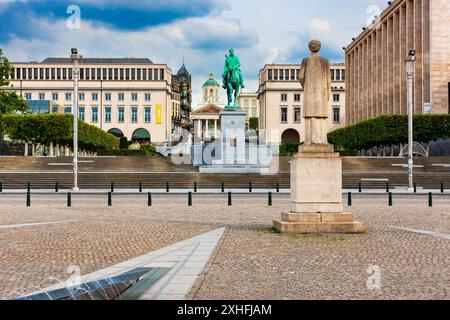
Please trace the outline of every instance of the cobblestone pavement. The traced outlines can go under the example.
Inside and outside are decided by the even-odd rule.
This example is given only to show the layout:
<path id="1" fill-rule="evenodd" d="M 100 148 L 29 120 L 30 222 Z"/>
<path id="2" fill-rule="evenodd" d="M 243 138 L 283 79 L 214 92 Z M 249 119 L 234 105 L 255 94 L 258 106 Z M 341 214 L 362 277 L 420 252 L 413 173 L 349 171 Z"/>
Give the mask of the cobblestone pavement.
<path id="1" fill-rule="evenodd" d="M 275 234 L 270 228 L 272 219 L 289 209 L 288 196 L 274 195 L 274 207 L 268 207 L 266 196 L 234 196 L 232 207 L 228 207 L 226 195 L 202 196 L 194 195 L 194 207 L 187 207 L 187 196 L 153 196 L 153 207 L 146 207 L 146 196 L 113 196 L 113 207 L 107 207 L 105 195 L 73 196 L 73 208 L 66 208 L 64 195 L 33 195 L 31 208 L 26 208 L 24 195 L 0 195 L 0 226 L 63 221 L 73 221 L 65 223 L 0 229 L 0 298 L 11 298 L 53 284 L 56 279 L 67 279 L 66 268 L 72 265 L 80 266 L 82 275 L 214 229 L 223 226 L 229 227 L 208 266 L 187 298 L 194 299 L 450 299 L 450 240 L 391 228 L 400 227 L 432 231 L 450 234 L 450 197 L 434 197 L 434 208 L 429 208 L 426 196 L 415 197 L 395 196 L 393 207 L 388 207 L 386 196 L 355 196 L 350 210 L 368 229 L 368 233 L 361 235 L 296 236 Z M 367 281 L 373 278 L 367 271 L 370 266 L 378 266 L 381 272 L 381 290 L 368 290 Z"/>

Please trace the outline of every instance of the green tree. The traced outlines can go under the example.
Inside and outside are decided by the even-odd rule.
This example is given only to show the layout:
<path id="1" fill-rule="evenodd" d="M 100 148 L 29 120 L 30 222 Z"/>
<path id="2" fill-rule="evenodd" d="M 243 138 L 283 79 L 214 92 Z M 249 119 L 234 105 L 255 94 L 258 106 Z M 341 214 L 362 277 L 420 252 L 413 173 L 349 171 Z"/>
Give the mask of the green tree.
<path id="1" fill-rule="evenodd" d="M 24 113 L 29 111 L 29 107 L 22 98 L 14 92 L 9 92 L 5 91 L 5 87 L 9 86 L 8 76 L 11 75 L 13 70 L 7 58 L 3 53 L 2 49 L 0 47 L 0 115 L 5 114 L 17 113 L 19 112 Z"/>

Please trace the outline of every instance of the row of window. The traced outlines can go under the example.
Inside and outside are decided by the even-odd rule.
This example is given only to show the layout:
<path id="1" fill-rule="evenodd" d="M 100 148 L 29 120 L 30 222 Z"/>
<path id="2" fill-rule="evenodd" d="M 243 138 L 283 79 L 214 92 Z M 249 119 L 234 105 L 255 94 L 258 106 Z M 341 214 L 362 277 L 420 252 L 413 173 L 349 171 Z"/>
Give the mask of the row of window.
<path id="1" fill-rule="evenodd" d="M 91 101 L 99 101 L 99 93 L 91 93 Z M 138 97 L 139 97 L 138 93 L 131 93 L 130 95 L 131 101 L 138 101 Z M 104 96 L 105 101 L 112 101 L 112 93 L 105 93 Z M 125 101 L 125 93 L 118 93 L 117 95 L 118 101 Z M 151 93 L 144 93 L 144 99 L 147 103 L 151 101 Z M 33 96 L 32 93 L 24 93 L 25 100 L 33 100 Z M 78 96 L 79 101 L 86 101 L 86 93 L 79 93 L 79 98 Z M 72 93 L 68 92 L 70 93 L 65 93 L 65 101 L 72 101 Z M 59 101 L 59 93 L 52 93 L 51 95 L 53 101 Z M 38 100 L 46 100 L 46 93 L 38 93 Z"/>
<path id="2" fill-rule="evenodd" d="M 164 69 L 160 68 L 84 68 L 80 68 L 79 73 L 79 80 L 140 80 L 149 81 L 154 80 L 156 81 L 165 79 L 165 75 Z M 21 68 L 17 67 L 13 69 L 10 79 L 15 80 L 69 80 L 73 78 L 73 68 Z"/>
<path id="3" fill-rule="evenodd" d="M 278 80 L 283 81 L 298 81 L 299 77 L 300 69 L 268 69 L 268 80 L 271 81 L 273 80 L 278 81 Z M 343 69 L 331 69 L 331 80 L 334 81 L 344 81 L 345 79 L 345 70 Z"/>
<path id="4" fill-rule="evenodd" d="M 152 119 L 152 112 L 151 107 L 144 107 L 143 118 L 145 123 L 151 123 Z M 99 107 L 91 107 L 91 123 L 99 123 Z M 112 107 L 104 107 L 104 123 L 112 123 Z M 117 123 L 125 123 L 125 107 L 117 107 Z M 131 123 L 138 123 L 139 113 L 138 107 L 131 107 L 131 115 L 130 119 Z M 78 118 L 85 122 L 85 115 L 86 107 L 79 107 Z M 72 107 L 65 107 L 64 112 L 68 114 L 72 114 Z"/>
<path id="5" fill-rule="evenodd" d="M 285 106 L 281 106 L 283 107 L 280 107 L 280 123 L 285 124 L 289 123 L 288 122 L 289 117 L 288 113 L 289 108 Z M 301 107 L 299 106 L 294 106 L 293 109 L 293 123 L 296 124 L 300 124 L 302 119 L 301 112 Z M 333 123 L 338 124 L 340 123 L 340 108 L 338 107 L 334 107 L 332 108 L 333 116 Z"/>
<path id="6" fill-rule="evenodd" d="M 280 97 L 281 102 L 287 102 L 288 100 L 288 94 L 286 93 L 282 93 Z M 340 102 L 340 94 L 333 94 L 333 102 Z M 294 102 L 300 102 L 301 100 L 301 94 L 294 94 Z"/>

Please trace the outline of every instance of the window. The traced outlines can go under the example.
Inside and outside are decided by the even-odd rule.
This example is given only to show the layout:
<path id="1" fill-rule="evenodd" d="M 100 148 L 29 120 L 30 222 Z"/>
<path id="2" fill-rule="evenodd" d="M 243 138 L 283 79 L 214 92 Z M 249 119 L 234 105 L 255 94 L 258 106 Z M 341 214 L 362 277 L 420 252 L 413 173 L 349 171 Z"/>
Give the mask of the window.
<path id="1" fill-rule="evenodd" d="M 125 119 L 125 108 L 123 107 L 118 107 L 118 121 L 119 123 L 123 123 Z"/>
<path id="2" fill-rule="evenodd" d="M 49 68 L 45 68 L 45 79 L 48 80 L 50 79 L 50 69 Z"/>
<path id="3" fill-rule="evenodd" d="M 294 94 L 294 101 L 296 102 L 300 102 L 301 100 L 301 94 Z"/>
<path id="4" fill-rule="evenodd" d="M 85 121 L 85 108 L 83 107 L 79 107 L 78 112 L 79 110 L 78 115 L 79 119 L 83 121 Z"/>
<path id="5" fill-rule="evenodd" d="M 79 93 L 79 101 L 84 101 L 85 99 L 85 93 Z"/>
<path id="6" fill-rule="evenodd" d="M 331 80 L 334 81 L 335 79 L 335 70 L 333 69 L 331 69 Z"/>
<path id="7" fill-rule="evenodd" d="M 95 68 L 91 68 L 91 76 L 92 80 L 95 80 L 96 74 L 96 69 Z"/>
<path id="8" fill-rule="evenodd" d="M 282 102 L 286 102 L 288 100 L 287 97 L 289 95 L 285 94 L 281 94 L 281 100 Z"/>
<path id="9" fill-rule="evenodd" d="M 30 93 L 25 93 L 25 100 L 32 100 L 32 94 Z"/>
<path id="10" fill-rule="evenodd" d="M 34 68 L 34 74 L 33 79 L 36 79 L 34 80 L 38 79 L 38 68 Z"/>
<path id="11" fill-rule="evenodd" d="M 105 107 L 105 121 L 106 123 L 110 123 L 111 121 L 111 107 Z"/>
<path id="12" fill-rule="evenodd" d="M 105 93 L 105 101 L 111 101 L 111 93 Z"/>
<path id="13" fill-rule="evenodd" d="M 291 71 L 291 79 L 292 81 L 295 80 L 295 69 L 291 69 L 290 73 Z"/>
<path id="14" fill-rule="evenodd" d="M 98 93 L 92 93 L 92 101 L 98 101 Z"/>
<path id="15" fill-rule="evenodd" d="M 124 80 L 124 69 L 122 68 L 120 68 L 120 80 Z"/>
<path id="16" fill-rule="evenodd" d="M 340 94 L 333 94 L 333 102 L 339 102 L 340 100 Z"/>
<path id="17" fill-rule="evenodd" d="M 114 80 L 118 80 L 118 70 L 116 67 L 114 70 Z"/>
<path id="18" fill-rule="evenodd" d="M 301 108 L 299 107 L 294 107 L 294 123 L 301 123 Z"/>
<path id="19" fill-rule="evenodd" d="M 336 72 L 336 81 L 340 81 L 341 79 L 340 73 L 340 69 L 337 69 Z"/>
<path id="20" fill-rule="evenodd" d="M 45 93 L 39 93 L 39 100 L 45 100 Z"/>
<path id="21" fill-rule="evenodd" d="M 341 70 L 341 78 L 343 82 L 345 79 L 345 70 L 343 70 L 345 69 Z"/>
<path id="22" fill-rule="evenodd" d="M 251 112 L 252 118 L 256 118 L 257 116 L 257 110 L 254 108 L 253 107 Z"/>
<path id="23" fill-rule="evenodd" d="M 288 121 L 288 108 L 286 107 L 281 107 L 280 112 L 281 110 L 280 118 L 280 122 L 283 123 L 287 123 Z"/>
<path id="24" fill-rule="evenodd" d="M 52 99 L 53 101 L 57 101 L 59 97 L 58 98 L 58 93 L 52 93 Z"/>
<path id="25" fill-rule="evenodd" d="M 132 107 L 131 122 L 133 123 L 137 123 L 138 121 L 138 108 L 136 107 Z"/>
<path id="26" fill-rule="evenodd" d="M 157 82 L 158 78 L 158 69 L 154 69 L 154 80 L 156 80 Z"/>
<path id="27" fill-rule="evenodd" d="M 124 95 L 124 93 L 118 93 L 118 100 L 120 101 L 124 101 L 125 100 Z"/>
<path id="28" fill-rule="evenodd" d="M 70 93 L 66 93 L 65 96 L 65 100 L 67 101 L 71 101 L 72 99 L 72 94 Z"/>
<path id="29" fill-rule="evenodd" d="M 141 70 L 139 67 L 137 70 L 137 80 L 141 80 Z"/>
<path id="30" fill-rule="evenodd" d="M 31 80 L 32 78 L 32 68 L 28 68 L 28 80 Z M 58 70 L 60 70 L 59 68 Z"/>
<path id="31" fill-rule="evenodd" d="M 71 81 L 72 79 L 72 68 L 69 68 L 68 71 L 68 77 Z"/>
<path id="32" fill-rule="evenodd" d="M 273 74 L 272 69 L 269 69 L 268 72 L 268 79 L 270 82 L 273 78 Z"/>
<path id="33" fill-rule="evenodd" d="M 338 107 L 333 107 L 333 123 L 337 123 L 336 124 L 340 123 L 340 108 Z"/>
<path id="34" fill-rule="evenodd" d="M 137 101 L 138 99 L 138 94 L 136 93 L 132 93 L 131 96 L 131 100 L 133 101 Z"/>
<path id="35" fill-rule="evenodd" d="M 279 78 L 280 80 L 284 80 L 284 71 L 282 68 L 279 72 Z"/>
<path id="36" fill-rule="evenodd" d="M 130 78 L 130 70 L 128 67 L 125 71 L 125 76 L 126 80 L 129 80 Z"/>
<path id="37" fill-rule="evenodd" d="M 160 69 L 160 80 L 164 80 L 165 78 L 164 73 L 164 69 Z"/>
<path id="38" fill-rule="evenodd" d="M 145 96 L 145 101 L 151 101 L 151 94 L 150 93 L 146 93 Z"/>
<path id="39" fill-rule="evenodd" d="M 67 70 L 68 69 L 64 68 L 61 70 L 63 71 L 62 74 L 63 74 L 63 78 L 64 80 L 67 79 Z M 36 76 L 35 77 L 36 79 Z"/>
<path id="40" fill-rule="evenodd" d="M 52 68 L 51 71 L 51 79 L 54 80 L 56 78 L 55 69 L 56 68 Z"/>
<path id="41" fill-rule="evenodd" d="M 102 70 L 103 69 L 99 68 L 97 70 L 97 79 L 100 80 L 102 79 Z"/>
<path id="42" fill-rule="evenodd" d="M 64 107 L 64 113 L 67 114 L 72 114 L 72 108 L 70 107 Z"/>
<path id="43" fill-rule="evenodd" d="M 78 71 L 80 71 L 79 76 L 80 74 L 80 79 L 83 80 L 84 80 L 84 68 L 82 68 Z"/>
<path id="44" fill-rule="evenodd" d="M 131 69 L 131 80 L 136 80 L 136 69 Z"/>
<path id="45" fill-rule="evenodd" d="M 104 68 L 102 70 L 103 80 L 107 80 L 107 79 L 111 80 L 113 79 L 112 74 L 112 69 L 108 69 Z"/>
<path id="46" fill-rule="evenodd" d="M 150 123 L 151 121 L 151 107 L 145 107 L 144 112 L 144 122 L 146 123 Z"/>
<path id="47" fill-rule="evenodd" d="M 147 80 L 147 69 L 143 69 L 143 76 L 142 80 Z"/>
<path id="48" fill-rule="evenodd" d="M 91 117 L 92 123 L 97 123 L 98 121 L 98 107 L 92 107 L 92 115 Z"/>
<path id="49" fill-rule="evenodd" d="M 61 68 L 57 68 L 57 79 L 60 80 L 61 78 Z"/>
<path id="50" fill-rule="evenodd" d="M 91 69 L 87 68 L 85 70 L 85 76 L 86 80 L 90 80 L 90 70 Z"/>
<path id="51" fill-rule="evenodd" d="M 43 80 L 44 78 L 44 68 L 40 68 L 39 71 L 39 79 Z"/>

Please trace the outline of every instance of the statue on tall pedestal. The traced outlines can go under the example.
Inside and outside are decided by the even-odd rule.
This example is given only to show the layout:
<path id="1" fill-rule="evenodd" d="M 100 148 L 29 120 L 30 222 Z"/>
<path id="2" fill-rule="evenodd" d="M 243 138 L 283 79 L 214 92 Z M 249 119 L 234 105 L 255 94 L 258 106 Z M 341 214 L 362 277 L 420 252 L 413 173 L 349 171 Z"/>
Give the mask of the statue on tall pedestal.
<path id="1" fill-rule="evenodd" d="M 321 47 L 320 41 L 312 40 L 309 44 L 309 48 L 312 54 L 302 62 L 300 73 L 300 82 L 303 88 L 304 96 L 305 139 L 305 144 L 328 144 L 327 135 L 329 111 L 329 104 L 331 93 L 331 76 L 330 65 L 327 59 L 323 58 L 319 54 Z"/>
<path id="2" fill-rule="evenodd" d="M 223 76 L 223 88 L 227 90 L 228 102 L 226 108 L 239 108 L 237 99 L 241 88 L 245 88 L 242 73 L 240 69 L 241 66 L 240 61 L 238 56 L 234 54 L 234 50 L 230 49 L 225 61 Z M 233 98 L 233 91 L 234 93 L 234 103 L 232 106 Z"/>
<path id="3" fill-rule="evenodd" d="M 303 60 L 299 78 L 304 90 L 304 114 L 306 129 L 304 145 L 300 146 L 299 152 L 291 162 L 291 211 L 287 213 L 282 213 L 281 220 L 274 220 L 274 227 L 280 231 L 286 233 L 359 233 L 365 231 L 364 225 L 354 221 L 352 213 L 343 213 L 342 194 L 342 163 L 339 153 L 335 153 L 333 145 L 328 144 L 327 137 L 331 89 L 331 75 L 329 62 L 318 54 L 321 46 L 320 41 L 314 40 L 309 43 L 309 48 L 312 53 L 310 57 Z"/>

